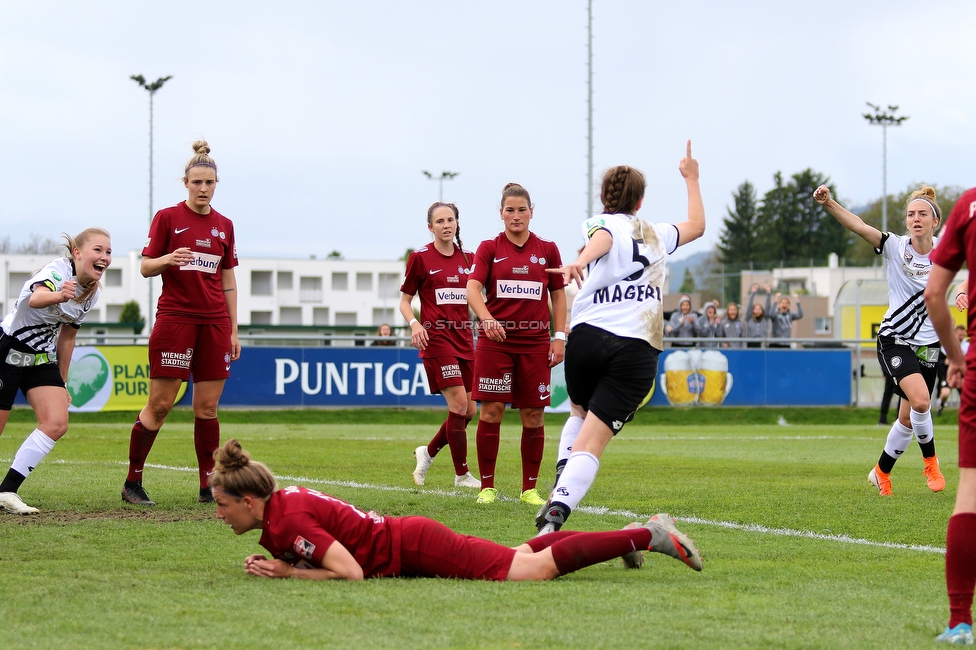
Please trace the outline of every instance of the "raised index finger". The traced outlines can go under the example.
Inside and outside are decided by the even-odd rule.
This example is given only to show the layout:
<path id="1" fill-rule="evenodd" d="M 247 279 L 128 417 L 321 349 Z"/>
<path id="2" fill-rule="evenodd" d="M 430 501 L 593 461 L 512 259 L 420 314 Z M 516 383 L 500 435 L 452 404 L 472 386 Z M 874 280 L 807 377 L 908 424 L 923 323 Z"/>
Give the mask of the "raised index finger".
<path id="1" fill-rule="evenodd" d="M 689 159 L 693 158 L 692 157 L 691 140 L 690 139 L 687 141 L 686 156 Z"/>

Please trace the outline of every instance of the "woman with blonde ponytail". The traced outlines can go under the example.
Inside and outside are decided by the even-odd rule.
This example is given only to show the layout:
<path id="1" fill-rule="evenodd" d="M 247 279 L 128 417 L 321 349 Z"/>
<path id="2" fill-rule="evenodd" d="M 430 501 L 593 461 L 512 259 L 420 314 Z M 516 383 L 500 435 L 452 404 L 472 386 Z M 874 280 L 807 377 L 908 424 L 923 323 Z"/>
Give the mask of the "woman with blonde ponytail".
<path id="1" fill-rule="evenodd" d="M 25 504 L 17 494 L 21 484 L 67 431 L 70 396 L 66 389 L 69 367 L 78 329 L 99 299 L 101 278 L 112 261 L 111 239 L 108 232 L 100 228 L 88 228 L 74 237 L 64 235 L 66 256 L 54 260 L 32 275 L 25 283 L 12 310 L 0 323 L 0 433 L 4 430 L 18 388 L 24 393 L 37 418 L 37 426 L 19 449 L 7 474 L 0 483 L 0 509 L 15 514 L 33 514 L 39 510 Z"/>

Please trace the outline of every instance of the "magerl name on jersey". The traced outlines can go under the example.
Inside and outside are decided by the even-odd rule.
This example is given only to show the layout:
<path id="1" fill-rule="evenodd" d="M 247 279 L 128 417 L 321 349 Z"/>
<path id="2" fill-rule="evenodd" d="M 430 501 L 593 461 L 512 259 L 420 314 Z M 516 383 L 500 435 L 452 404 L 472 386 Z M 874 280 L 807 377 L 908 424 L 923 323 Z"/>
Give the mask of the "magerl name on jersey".
<path id="1" fill-rule="evenodd" d="M 636 285 L 628 282 L 623 290 L 620 284 L 613 285 L 611 294 L 611 287 L 607 287 L 596 290 L 593 296 L 593 304 L 612 303 L 621 302 L 624 300 L 635 300 L 639 302 L 649 299 L 661 300 L 661 292 L 660 287 L 645 285 Z"/>
<path id="2" fill-rule="evenodd" d="M 542 298 L 543 292 L 543 283 L 534 281 L 508 280 L 498 279 L 496 282 L 496 294 L 498 298 L 519 299 L 531 299 L 538 300 Z"/>

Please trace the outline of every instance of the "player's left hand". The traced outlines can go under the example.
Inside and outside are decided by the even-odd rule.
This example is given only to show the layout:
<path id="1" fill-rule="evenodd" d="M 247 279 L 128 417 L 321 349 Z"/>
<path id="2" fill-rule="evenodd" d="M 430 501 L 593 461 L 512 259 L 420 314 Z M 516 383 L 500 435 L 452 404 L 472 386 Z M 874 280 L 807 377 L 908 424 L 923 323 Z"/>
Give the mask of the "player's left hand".
<path id="1" fill-rule="evenodd" d="M 561 340 L 553 340 L 550 345 L 549 356 L 549 366 L 551 369 L 564 361 L 565 353 L 565 342 Z"/>
<path id="2" fill-rule="evenodd" d="M 238 336 L 237 332 L 232 332 L 231 337 L 231 341 L 230 360 L 233 362 L 239 360 L 241 353 L 241 347 Z"/>
<path id="3" fill-rule="evenodd" d="M 959 311 L 966 311 L 968 308 L 968 295 L 965 293 L 960 293 L 956 295 L 955 305 Z"/>
<path id="4" fill-rule="evenodd" d="M 245 564 L 246 573 L 262 577 L 275 578 L 286 578 L 291 577 L 294 567 L 281 560 L 275 559 L 271 560 L 263 559 L 257 559 Z"/>
<path id="5" fill-rule="evenodd" d="M 699 165 L 697 160 L 692 157 L 691 139 L 687 140 L 686 154 L 679 164 L 679 171 L 684 178 L 697 181 L 699 178 Z"/>

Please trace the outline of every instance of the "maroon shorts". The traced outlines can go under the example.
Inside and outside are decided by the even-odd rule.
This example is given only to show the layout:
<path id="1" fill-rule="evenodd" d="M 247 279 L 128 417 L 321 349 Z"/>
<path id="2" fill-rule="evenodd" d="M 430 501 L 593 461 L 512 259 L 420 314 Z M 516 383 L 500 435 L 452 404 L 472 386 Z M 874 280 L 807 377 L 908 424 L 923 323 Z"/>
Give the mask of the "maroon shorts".
<path id="1" fill-rule="evenodd" d="M 514 408 L 532 408 L 550 405 L 551 381 L 551 370 L 549 366 L 549 349 L 548 343 L 544 349 L 534 350 L 515 349 L 510 351 L 489 347 L 478 347 L 475 354 L 473 399 L 480 402 L 498 402 L 509 403 Z"/>
<path id="2" fill-rule="evenodd" d="M 511 567 L 516 550 L 481 538 L 458 534 L 439 522 L 425 517 L 411 516 L 401 518 L 401 575 L 407 577 L 432 577 L 504 581 Z"/>
<path id="3" fill-rule="evenodd" d="M 966 372 L 960 400 L 958 450 L 959 456 L 958 463 L 960 467 L 971 468 L 976 468 L 976 355 L 968 353 L 966 361 Z"/>
<path id="4" fill-rule="evenodd" d="M 441 357 L 431 357 L 422 359 L 428 380 L 429 389 L 431 393 L 439 393 L 445 388 L 456 386 L 463 386 L 466 392 L 470 392 L 472 388 L 473 376 L 473 361 L 445 356 Z"/>
<path id="5" fill-rule="evenodd" d="M 183 322 L 163 317 L 157 319 L 150 336 L 149 345 L 150 378 L 179 378 L 186 381 L 192 376 L 195 382 L 224 379 L 230 377 L 231 329 L 229 320 L 203 324 Z"/>

